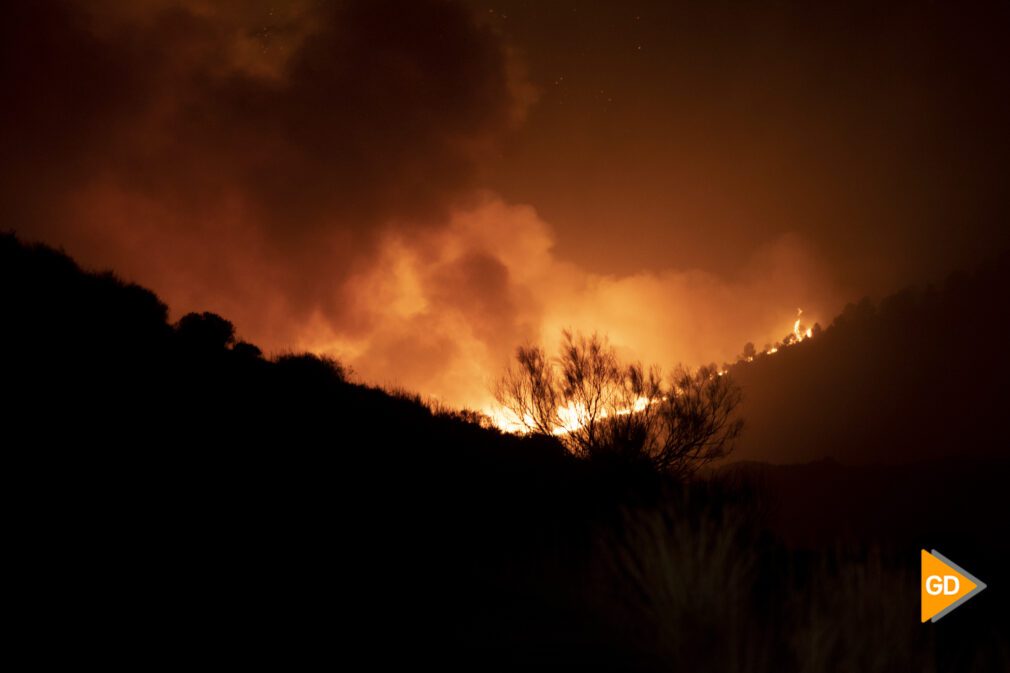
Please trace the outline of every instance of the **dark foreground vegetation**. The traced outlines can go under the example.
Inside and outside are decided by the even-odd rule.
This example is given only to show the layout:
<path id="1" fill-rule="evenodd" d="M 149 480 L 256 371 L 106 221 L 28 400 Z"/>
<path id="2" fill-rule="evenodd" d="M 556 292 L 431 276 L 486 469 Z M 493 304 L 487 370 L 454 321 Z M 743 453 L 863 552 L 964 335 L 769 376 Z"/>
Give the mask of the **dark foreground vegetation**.
<path id="1" fill-rule="evenodd" d="M 15 600 L 7 604 L 39 663 L 56 656 L 96 663 L 325 666 L 383 671 L 387 665 L 470 670 L 777 671 L 1007 671 L 1005 591 L 997 587 L 1010 563 L 1000 505 L 1007 472 L 998 464 L 923 463 L 912 471 L 854 472 L 830 462 L 786 469 L 744 464 L 685 481 L 657 471 L 653 464 L 608 453 L 577 459 L 553 438 L 504 436 L 464 413 L 437 412 L 412 398 L 349 382 L 340 364 L 304 354 L 267 359 L 252 345 L 236 340 L 230 323 L 212 314 L 191 314 L 173 325 L 155 294 L 107 275 L 83 273 L 66 255 L 7 236 L 0 237 L 0 296 L 4 442 L 10 525 L 6 548 Z M 936 625 L 918 623 L 918 546 L 935 546 L 989 582 L 992 588 Z M 846 536 L 839 518 L 880 524 Z M 949 513 L 942 526 L 927 523 L 939 512 Z M 818 511 L 836 512 L 818 527 Z M 862 503 L 847 517 L 842 503 Z"/>

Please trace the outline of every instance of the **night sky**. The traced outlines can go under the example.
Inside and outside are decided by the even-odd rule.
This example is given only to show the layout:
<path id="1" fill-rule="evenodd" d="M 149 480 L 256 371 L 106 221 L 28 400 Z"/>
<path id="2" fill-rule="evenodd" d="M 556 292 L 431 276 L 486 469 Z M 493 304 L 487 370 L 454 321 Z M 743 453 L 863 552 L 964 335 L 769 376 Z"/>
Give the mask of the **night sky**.
<path id="1" fill-rule="evenodd" d="M 195 309 L 216 311 L 233 320 L 240 334 L 273 352 L 304 348 L 336 354 L 368 382 L 402 385 L 458 404 L 485 405 L 488 383 L 518 343 L 554 340 L 562 326 L 605 332 L 625 354 L 667 366 L 732 359 L 748 340 L 760 344 L 786 334 L 799 307 L 826 325 L 845 303 L 966 269 L 1008 246 L 1006 185 L 1010 170 L 1010 3 L 962 3 L 514 2 L 148 2 L 11 2 L 0 25 L 0 191 L 6 227 L 29 239 L 62 246 L 87 266 L 109 268 L 158 292 L 177 316 Z"/>

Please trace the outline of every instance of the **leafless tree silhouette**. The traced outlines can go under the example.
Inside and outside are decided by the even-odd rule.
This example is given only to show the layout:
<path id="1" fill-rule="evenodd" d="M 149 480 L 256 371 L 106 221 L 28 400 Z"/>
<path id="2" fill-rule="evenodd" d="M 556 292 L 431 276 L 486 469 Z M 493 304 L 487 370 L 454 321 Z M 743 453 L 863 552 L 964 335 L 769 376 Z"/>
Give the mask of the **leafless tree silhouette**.
<path id="1" fill-rule="evenodd" d="M 706 463 L 729 454 L 743 424 L 734 414 L 741 399 L 740 389 L 712 365 L 693 371 L 679 366 L 665 382 L 659 369 L 636 363 L 623 365 L 606 339 L 595 334 L 587 337 L 565 330 L 557 357 L 550 358 L 542 346 L 526 346 L 518 348 L 515 362 L 493 386 L 496 399 L 528 433 L 556 435 L 571 452 L 584 457 L 608 454 L 630 458 L 645 457 L 663 471 L 687 475 Z"/>

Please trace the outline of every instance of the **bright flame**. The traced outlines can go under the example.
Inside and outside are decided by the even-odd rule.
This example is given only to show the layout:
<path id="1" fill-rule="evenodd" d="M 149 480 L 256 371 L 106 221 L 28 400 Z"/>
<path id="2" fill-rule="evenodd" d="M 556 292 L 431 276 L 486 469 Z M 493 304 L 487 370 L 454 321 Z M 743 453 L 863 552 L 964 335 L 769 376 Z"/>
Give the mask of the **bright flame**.
<path id="1" fill-rule="evenodd" d="M 492 406 L 482 410 L 495 426 L 504 432 L 524 435 L 533 424 L 533 418 L 520 419 L 512 412 L 499 406 Z M 581 427 L 582 423 L 580 419 L 586 416 L 585 406 L 571 403 L 557 408 L 560 424 L 552 430 L 554 435 L 561 435 L 569 433 Z M 812 338 L 814 334 L 813 327 L 805 327 L 802 323 L 802 309 L 797 309 L 797 317 L 792 326 L 792 330 L 783 341 L 771 346 L 756 356 L 777 354 L 782 349 Z M 631 407 L 614 410 L 614 415 L 622 416 L 642 412 L 650 405 L 661 400 L 639 396 Z M 740 357 L 739 362 L 754 362 L 755 356 Z M 716 371 L 718 376 L 724 376 L 728 371 L 725 366 Z M 605 410 L 600 413 L 600 418 L 608 417 L 609 413 Z"/>
<path id="2" fill-rule="evenodd" d="M 811 326 L 804 330 L 801 327 L 801 317 L 803 312 L 802 309 L 797 309 L 797 318 L 793 326 L 793 334 L 796 342 L 800 342 L 808 338 L 812 338 L 813 334 L 813 330 Z"/>
<path id="3" fill-rule="evenodd" d="M 802 325 L 802 318 L 803 310 L 798 308 L 797 311 L 797 317 L 792 326 L 792 330 L 781 342 L 769 347 L 757 355 L 772 355 L 777 353 L 783 348 L 788 347 L 809 339 L 813 338 L 814 334 L 813 327 Z M 753 362 L 755 356 L 741 357 L 740 361 L 745 362 Z"/>
<path id="4" fill-rule="evenodd" d="M 523 434 L 527 432 L 527 428 L 533 426 L 534 422 L 530 416 L 526 418 L 524 423 L 510 410 L 494 405 L 483 410 L 495 427 L 505 432 L 516 434 Z M 562 435 L 570 433 L 583 426 L 583 420 L 587 414 L 586 405 L 570 402 L 566 405 L 557 408 L 560 424 L 553 429 L 553 435 Z M 650 399 L 641 395 L 635 401 L 631 407 L 617 409 L 612 412 L 614 416 L 624 416 L 644 411 L 647 407 L 666 398 Z M 602 410 L 599 414 L 599 418 L 606 418 L 612 414 L 607 410 Z"/>
<path id="5" fill-rule="evenodd" d="M 527 418 L 525 424 L 511 411 L 499 406 L 488 406 L 481 412 L 486 414 L 493 425 L 503 432 L 515 434 L 525 434 L 527 426 L 532 424 L 533 418 Z"/>
<path id="6" fill-rule="evenodd" d="M 570 401 L 567 405 L 558 407 L 558 415 L 561 421 L 560 425 L 554 428 L 553 433 L 557 435 L 567 434 L 576 430 L 582 425 L 581 419 L 586 415 L 586 411 L 585 405 L 579 404 L 578 406 Z"/>

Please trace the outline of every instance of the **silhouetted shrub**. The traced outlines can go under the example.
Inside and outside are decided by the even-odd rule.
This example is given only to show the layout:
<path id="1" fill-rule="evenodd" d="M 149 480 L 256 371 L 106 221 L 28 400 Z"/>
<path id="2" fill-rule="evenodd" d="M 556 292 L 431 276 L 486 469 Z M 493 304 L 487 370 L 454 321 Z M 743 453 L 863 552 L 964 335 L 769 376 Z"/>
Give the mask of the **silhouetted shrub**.
<path id="1" fill-rule="evenodd" d="M 541 347 L 530 346 L 518 348 L 515 367 L 509 367 L 493 388 L 496 400 L 511 416 L 513 421 L 528 432 L 556 437 L 575 454 L 586 458 L 617 457 L 632 461 L 646 459 L 662 472 L 685 476 L 730 452 L 743 424 L 734 414 L 742 395 L 730 377 L 710 366 L 691 371 L 679 366 L 665 383 L 657 367 L 620 363 L 613 348 L 597 334 L 587 337 L 564 331 L 558 355 L 552 360 Z"/>
<path id="2" fill-rule="evenodd" d="M 244 358 L 253 359 L 258 359 L 262 357 L 262 350 L 254 344 L 244 341 L 239 341 L 232 346 L 232 351 L 237 355 Z"/>
<path id="3" fill-rule="evenodd" d="M 208 312 L 198 313 L 193 312 L 185 315 L 178 322 L 175 328 L 179 339 L 185 347 L 204 352 L 221 351 L 233 344 L 235 340 L 235 331 L 232 323 L 213 313 Z"/>
<path id="4" fill-rule="evenodd" d="M 333 358 L 306 353 L 304 354 L 289 354 L 278 357 L 276 363 L 278 369 L 284 376 L 313 387 L 347 381 L 347 372 L 343 365 Z"/>

